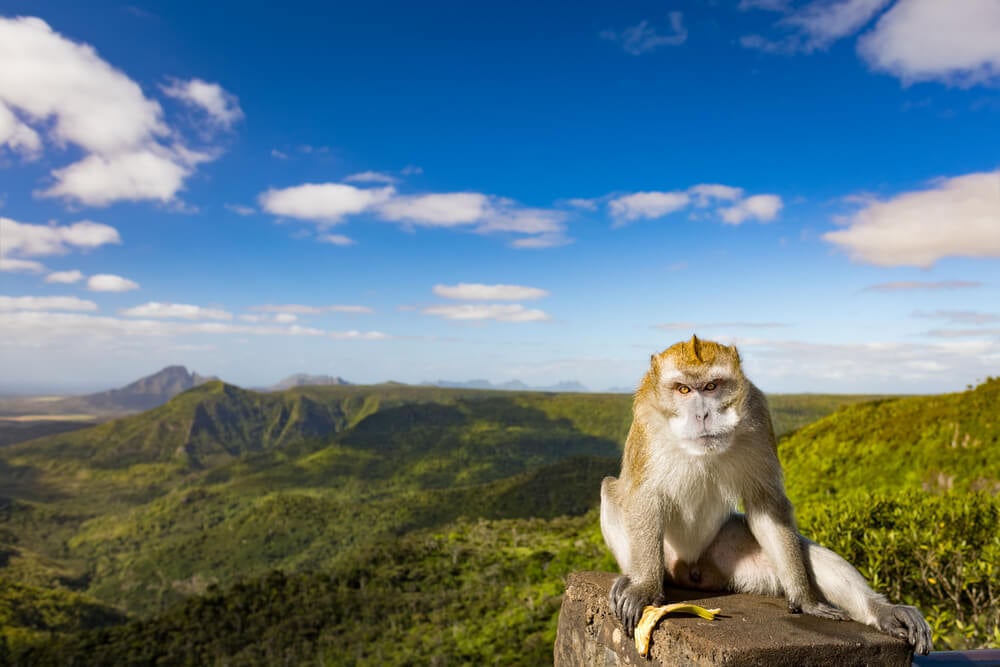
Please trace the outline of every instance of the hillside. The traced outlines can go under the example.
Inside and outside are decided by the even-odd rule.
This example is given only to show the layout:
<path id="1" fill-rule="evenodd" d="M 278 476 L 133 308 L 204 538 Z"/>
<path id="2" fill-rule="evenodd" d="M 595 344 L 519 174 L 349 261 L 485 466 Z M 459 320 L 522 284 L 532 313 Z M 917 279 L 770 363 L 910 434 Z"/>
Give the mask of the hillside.
<path id="1" fill-rule="evenodd" d="M 315 375 L 303 373 L 299 373 L 287 377 L 272 386 L 267 388 L 266 391 L 281 391 L 292 388 L 305 386 L 342 385 L 353 384 L 338 376 L 320 375 Z"/>
<path id="2" fill-rule="evenodd" d="M 156 409 L 89 429 L 3 447 L 0 458 L 0 581 L 26 584 L 12 610 L 45 599 L 46 617 L 16 614 L 1 633 L 11 647 L 26 647 L 37 630 L 50 627 L 74 636 L 27 655 L 21 664 L 61 664 L 74 653 L 108 656 L 88 664 L 121 664 L 124 655 L 188 656 L 194 663 L 265 664 L 279 656 L 294 663 L 345 647 L 358 659 L 326 664 L 407 662 L 440 650 L 425 644 L 447 627 L 449 663 L 498 663 L 547 655 L 564 574 L 574 568 L 612 567 L 596 525 L 599 481 L 617 470 L 619 451 L 629 425 L 630 396 L 487 391 L 405 386 L 308 386 L 264 395 L 214 381 L 189 390 Z M 997 459 L 997 385 L 992 381 L 971 392 L 950 396 L 889 399 L 857 404 L 861 397 L 770 396 L 777 430 L 830 414 L 783 439 L 781 449 L 803 530 L 852 553 L 858 562 L 874 557 L 863 547 L 888 529 L 881 553 L 899 554 L 895 560 L 871 560 L 866 573 L 880 581 L 910 581 L 899 595 L 925 606 L 943 593 L 909 574 L 918 539 L 935 555 L 939 540 L 923 519 L 930 513 L 971 536 L 966 546 L 970 563 L 984 554 L 977 537 L 998 516 L 994 501 L 976 501 L 960 514 L 926 496 L 842 502 L 832 514 L 816 501 L 823 494 L 849 495 L 874 479 L 885 494 L 922 486 L 921 465 L 958 477 L 972 468 L 997 479 L 983 457 Z M 135 620 L 128 626 L 81 635 L 76 630 L 120 620 L 118 609 Z M 925 455 L 892 457 L 898 443 L 926 443 Z M 864 475 L 830 473 L 827 450 L 836 464 L 867 470 Z M 958 440 L 939 442 L 942 424 L 958 424 Z M 939 634 L 949 633 L 959 615 L 949 611 Z"/>
<path id="3" fill-rule="evenodd" d="M 991 379 L 972 390 L 944 395 L 886 399 L 846 407 L 801 429 L 783 442 L 780 451 L 791 496 L 797 502 L 826 500 L 851 492 L 908 489 L 936 492 L 949 491 L 985 491 L 995 494 L 1000 493 L 1000 379 Z"/>

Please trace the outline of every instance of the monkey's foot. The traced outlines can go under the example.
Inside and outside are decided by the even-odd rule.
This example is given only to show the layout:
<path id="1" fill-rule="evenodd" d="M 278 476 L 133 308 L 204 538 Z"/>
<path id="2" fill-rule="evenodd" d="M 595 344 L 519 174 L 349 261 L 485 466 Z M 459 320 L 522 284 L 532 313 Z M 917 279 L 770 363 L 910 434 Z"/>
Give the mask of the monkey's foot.
<path id="1" fill-rule="evenodd" d="M 800 605 L 793 605 L 790 601 L 788 610 L 792 613 L 801 613 L 827 619 L 836 620 L 850 620 L 850 616 L 845 612 L 839 608 L 823 602 L 815 601 L 813 602 L 807 602 Z"/>
<path id="2" fill-rule="evenodd" d="M 913 646 L 916 653 L 923 655 L 928 654 L 932 648 L 931 630 L 920 612 L 914 607 L 906 605 L 887 605 L 877 612 L 877 627 L 888 634 L 906 640 Z"/>
<path id="3" fill-rule="evenodd" d="M 614 582 L 609 595 L 609 601 L 611 609 L 621 622 L 628 636 L 633 637 L 637 626 L 641 618 L 645 607 L 651 605 L 655 606 L 662 602 L 662 589 L 655 584 L 634 584 L 627 575 L 620 575 Z"/>

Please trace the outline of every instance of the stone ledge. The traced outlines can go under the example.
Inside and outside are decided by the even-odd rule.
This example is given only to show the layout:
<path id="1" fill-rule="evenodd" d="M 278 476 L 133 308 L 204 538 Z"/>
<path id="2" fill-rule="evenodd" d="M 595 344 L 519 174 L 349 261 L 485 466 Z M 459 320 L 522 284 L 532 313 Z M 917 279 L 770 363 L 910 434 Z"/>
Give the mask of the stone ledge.
<path id="1" fill-rule="evenodd" d="M 911 665 L 912 649 L 907 643 L 857 623 L 833 621 L 788 613 L 784 599 L 737 594 L 706 596 L 704 592 L 680 589 L 667 589 L 668 602 L 689 602 L 709 608 L 719 607 L 723 612 L 713 621 L 687 616 L 667 616 L 659 623 L 652 636 L 650 658 L 642 658 L 609 609 L 608 594 L 616 574 L 602 572 L 578 572 L 569 575 L 560 613 L 554 656 L 555 667 L 640 665 L 701 666 L 829 666 L 846 667 Z"/>

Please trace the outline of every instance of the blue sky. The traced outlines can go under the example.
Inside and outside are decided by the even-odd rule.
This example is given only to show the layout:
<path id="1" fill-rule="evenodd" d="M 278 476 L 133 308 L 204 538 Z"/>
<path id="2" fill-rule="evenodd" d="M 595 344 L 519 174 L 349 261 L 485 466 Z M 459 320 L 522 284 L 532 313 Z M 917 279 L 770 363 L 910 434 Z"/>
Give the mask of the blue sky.
<path id="1" fill-rule="evenodd" d="M 739 344 L 749 374 L 765 391 L 934 392 L 958 390 L 1000 370 L 1000 4 L 995 0 L 690 0 L 686 2 L 285 2 L 278 11 L 264 3 L 77 3 L 34 0 L 0 3 L 0 391 L 75 391 L 117 385 L 175 362 L 244 386 L 266 385 L 294 372 L 337 374 L 355 382 L 489 379 L 542 385 L 574 379 L 595 390 L 634 387 L 652 353 L 692 333 Z"/>

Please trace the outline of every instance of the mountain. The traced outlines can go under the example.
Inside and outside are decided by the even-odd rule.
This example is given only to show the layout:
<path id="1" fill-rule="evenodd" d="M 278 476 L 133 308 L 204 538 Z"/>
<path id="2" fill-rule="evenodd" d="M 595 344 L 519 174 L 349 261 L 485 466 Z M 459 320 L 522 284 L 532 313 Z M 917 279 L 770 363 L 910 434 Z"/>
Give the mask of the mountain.
<path id="1" fill-rule="evenodd" d="M 216 378 L 189 372 L 185 367 L 174 365 L 137 380 L 123 387 L 85 395 L 50 397 L 21 397 L 0 398 L 0 416 L 37 415 L 70 415 L 100 419 L 141 412 L 161 405 L 182 392 Z"/>
<path id="2" fill-rule="evenodd" d="M 530 386 L 519 380 L 513 380 L 498 384 L 494 384 L 484 378 L 467 381 L 453 381 L 441 380 L 424 382 L 419 386 L 432 386 L 448 388 L 480 389 L 489 390 L 520 391 L 563 392 L 586 393 L 590 391 L 587 387 L 576 381 L 563 381 L 549 386 Z"/>
<path id="3" fill-rule="evenodd" d="M 351 383 L 338 376 L 318 375 L 299 373 L 287 377 L 264 391 L 281 391 L 295 387 L 310 386 L 345 385 L 350 385 Z"/>
<path id="4" fill-rule="evenodd" d="M 159 371 L 129 384 L 122 388 L 81 396 L 75 398 L 95 411 L 102 412 L 139 412 L 153 408 L 163 404 L 178 394 L 215 378 L 202 376 L 188 371 L 184 366 L 175 365 L 166 367 Z"/>

